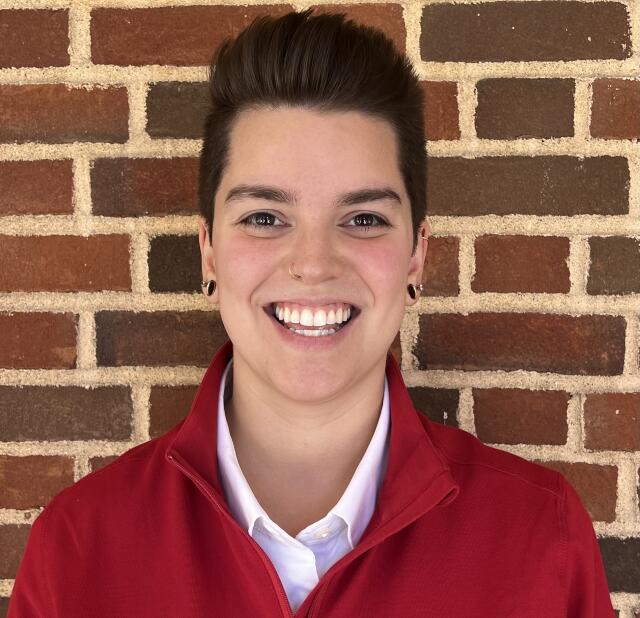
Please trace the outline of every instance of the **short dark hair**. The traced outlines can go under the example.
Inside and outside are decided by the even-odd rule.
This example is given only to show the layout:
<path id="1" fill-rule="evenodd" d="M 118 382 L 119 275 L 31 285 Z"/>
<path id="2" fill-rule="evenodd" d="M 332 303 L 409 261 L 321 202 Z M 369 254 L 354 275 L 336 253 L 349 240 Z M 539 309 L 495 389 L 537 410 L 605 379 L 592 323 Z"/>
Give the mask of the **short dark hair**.
<path id="1" fill-rule="evenodd" d="M 423 113 L 424 99 L 418 78 L 408 58 L 397 51 L 392 42 L 382 31 L 347 20 L 344 13 L 324 13 L 312 15 L 312 8 L 299 12 L 290 12 L 278 18 L 263 16 L 257 18 L 234 38 L 227 38 L 214 53 L 210 68 L 209 86 L 211 105 L 205 123 L 199 174 L 199 209 L 207 224 L 211 243 L 215 195 L 228 162 L 231 128 L 242 110 L 281 105 L 305 107 L 322 111 L 357 111 L 390 122 L 398 139 L 399 166 L 411 204 L 414 243 L 412 253 L 416 251 L 418 227 L 426 214 L 426 144 Z"/>

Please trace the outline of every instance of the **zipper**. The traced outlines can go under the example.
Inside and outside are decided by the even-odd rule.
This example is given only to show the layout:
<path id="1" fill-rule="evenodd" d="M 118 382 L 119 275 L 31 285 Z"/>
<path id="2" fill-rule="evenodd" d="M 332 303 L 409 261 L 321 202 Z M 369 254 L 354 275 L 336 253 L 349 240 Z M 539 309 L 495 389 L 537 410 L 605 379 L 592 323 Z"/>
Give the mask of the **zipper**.
<path id="1" fill-rule="evenodd" d="M 209 500 L 225 517 L 242 531 L 262 560 L 264 565 L 268 572 L 278 599 L 283 615 L 287 618 L 294 618 L 284 587 L 277 572 L 262 548 L 237 522 L 225 508 L 218 502 L 206 483 L 174 454 L 169 452 L 166 457 L 201 490 Z"/>

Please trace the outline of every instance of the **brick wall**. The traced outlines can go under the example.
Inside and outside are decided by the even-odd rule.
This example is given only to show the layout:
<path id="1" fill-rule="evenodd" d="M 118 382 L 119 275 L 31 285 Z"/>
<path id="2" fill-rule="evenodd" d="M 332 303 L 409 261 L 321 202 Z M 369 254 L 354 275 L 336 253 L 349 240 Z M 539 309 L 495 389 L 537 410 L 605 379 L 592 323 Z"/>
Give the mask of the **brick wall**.
<path id="1" fill-rule="evenodd" d="M 417 406 L 433 419 L 463 428 L 488 443 L 562 471 L 577 489 L 593 519 L 619 618 L 640 616 L 640 367 L 640 6 L 637 1 L 503 0 L 488 2 L 407 0 L 396 4 L 377 3 L 323 5 L 385 30 L 414 61 L 426 91 L 429 152 L 428 208 L 433 232 L 424 279 L 426 294 L 407 314 L 393 349 Z M 205 103 L 205 66 L 218 43 L 265 11 L 277 15 L 309 4 L 193 5 L 121 0 L 0 0 L 0 523 L 0 614 L 4 613 L 30 524 L 53 494 L 137 444 L 164 432 L 186 413 L 204 368 L 226 336 L 222 323 L 199 295 L 200 270 L 196 227 L 197 158 Z"/>

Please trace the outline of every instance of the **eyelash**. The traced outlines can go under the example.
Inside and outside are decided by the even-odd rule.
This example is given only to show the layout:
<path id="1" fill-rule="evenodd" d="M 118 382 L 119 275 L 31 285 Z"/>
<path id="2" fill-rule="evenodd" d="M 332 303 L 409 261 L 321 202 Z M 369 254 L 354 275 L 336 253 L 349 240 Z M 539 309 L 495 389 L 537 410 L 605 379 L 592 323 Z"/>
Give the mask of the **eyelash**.
<path id="1" fill-rule="evenodd" d="M 351 220 L 355 219 L 355 218 L 364 216 L 373 218 L 379 222 L 379 224 L 374 226 L 367 225 L 363 226 L 362 225 L 350 226 L 348 227 L 354 227 L 358 229 L 367 230 L 372 227 L 392 227 L 383 218 L 378 215 L 371 213 L 359 213 L 353 216 Z M 237 223 L 246 227 L 259 228 L 280 227 L 282 226 L 264 225 L 257 225 L 259 224 L 248 222 L 259 215 L 265 215 L 277 218 L 273 213 L 265 212 L 257 212 L 249 215 Z"/>

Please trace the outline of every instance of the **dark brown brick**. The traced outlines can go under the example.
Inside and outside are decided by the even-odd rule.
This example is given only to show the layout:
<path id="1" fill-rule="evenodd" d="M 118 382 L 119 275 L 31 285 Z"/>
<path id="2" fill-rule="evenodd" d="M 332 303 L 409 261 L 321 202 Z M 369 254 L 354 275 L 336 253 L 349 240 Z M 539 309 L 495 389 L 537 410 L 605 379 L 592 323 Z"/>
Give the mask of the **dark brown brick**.
<path id="1" fill-rule="evenodd" d="M 207 83 L 164 82 L 150 85 L 147 99 L 147 133 L 153 138 L 199 138 L 203 137 L 205 118 L 210 106 L 210 102 Z"/>
<path id="2" fill-rule="evenodd" d="M 0 161 L 0 215 L 43 214 L 71 214 L 73 210 L 72 196 L 73 192 L 72 160 L 43 160 L 41 161 Z"/>
<path id="3" fill-rule="evenodd" d="M 393 41 L 396 48 L 402 52 L 405 52 L 406 33 L 404 22 L 402 5 L 393 3 L 379 4 L 350 4 L 346 3 L 337 5 L 325 4 L 311 5 L 314 10 L 314 14 L 323 13 L 345 13 L 347 19 L 351 19 L 358 23 L 381 30 Z"/>
<path id="4" fill-rule="evenodd" d="M 566 315 L 519 313 L 472 313 L 468 315 L 450 314 L 424 314 L 419 317 L 419 337 L 413 351 L 421 369 L 504 370 L 521 370 L 579 375 L 621 375 L 624 362 L 625 321 L 622 317 L 601 315 L 570 316 Z"/>
<path id="5" fill-rule="evenodd" d="M 31 526 L 19 524 L 4 524 L 0 526 L 0 579 L 14 579 L 26 545 Z"/>
<path id="6" fill-rule="evenodd" d="M 459 261 L 458 257 L 459 251 L 459 239 L 455 237 L 440 237 L 428 236 L 427 256 L 422 278 L 422 282 L 425 287 L 423 294 L 427 296 L 456 296 L 459 292 Z"/>
<path id="7" fill-rule="evenodd" d="M 424 117 L 426 138 L 431 141 L 440 140 L 455 140 L 460 139 L 459 114 L 457 95 L 458 94 L 457 83 L 450 82 L 420 81 L 425 99 L 424 110 Z"/>
<path id="8" fill-rule="evenodd" d="M 618 470 L 616 466 L 608 465 L 599 465 L 581 462 L 549 461 L 535 461 L 537 463 L 560 472 L 575 489 L 579 495 L 592 520 L 597 521 L 611 522 L 615 520 L 615 507 L 616 503 Z"/>
<path id="9" fill-rule="evenodd" d="M 477 137 L 489 139 L 546 138 L 573 136 L 574 94 L 574 81 L 570 79 L 486 79 L 477 82 L 477 105 L 475 119 Z"/>
<path id="10" fill-rule="evenodd" d="M 500 444 L 541 444 L 562 445 L 566 443 L 568 427 L 567 422 L 567 408 L 569 397 L 568 393 L 561 391 L 535 391 L 523 389 L 510 389 L 491 388 L 487 389 L 473 389 L 475 426 L 478 438 L 484 442 Z"/>
<path id="11" fill-rule="evenodd" d="M 0 618 L 6 618 L 6 617 L 8 613 L 8 606 L 10 598 L 8 597 L 0 597 Z"/>
<path id="12" fill-rule="evenodd" d="M 256 17 L 266 14 L 276 16 L 289 12 L 293 8 L 288 5 L 259 5 L 253 6 L 195 6 L 122 9 L 118 8 L 95 8 L 91 14 L 91 60 L 97 64 L 112 64 L 121 66 L 154 64 L 180 66 L 208 65 L 216 48 L 228 37 L 234 37 Z"/>
<path id="13" fill-rule="evenodd" d="M 2 439 L 14 441 L 25 440 L 127 440 L 131 435 L 132 403 L 130 389 L 122 386 L 113 386 L 89 388 L 77 386 L 56 387 L 52 386 L 0 386 L 0 427 L 2 427 Z"/>
<path id="14" fill-rule="evenodd" d="M 148 259 L 149 263 L 149 285 L 152 292 L 194 292 L 201 293 L 200 283 L 202 279 L 201 272 L 201 261 L 198 237 L 189 235 L 187 236 L 159 236 L 151 239 Z"/>
<path id="15" fill-rule="evenodd" d="M 58 369 L 70 369 L 76 366 L 76 338 L 77 316 L 70 313 L 46 313 L 0 313 L 0 331 L 3 335 L 0 351 L 0 368 L 28 369 L 43 368 Z"/>
<path id="16" fill-rule="evenodd" d="M 105 216 L 130 217 L 181 214 L 195 214 L 198 210 L 197 194 L 198 178 L 198 158 L 173 158 L 165 159 L 137 158 L 116 158 L 112 159 L 96 159 L 91 170 L 92 201 L 94 214 Z"/>
<path id="17" fill-rule="evenodd" d="M 40 507 L 46 505 L 55 495 L 74 482 L 73 461 L 70 457 L 56 456 L 14 456 L 0 455 L 0 478 L 2 482 L 3 491 L 0 495 L 0 508 L 25 509 Z"/>
<path id="18" fill-rule="evenodd" d="M 418 411 L 426 416 L 432 421 L 451 426 L 458 427 L 457 413 L 459 402 L 459 391 L 454 389 L 445 389 L 426 387 L 413 387 L 408 389 L 414 406 Z"/>
<path id="19" fill-rule="evenodd" d="M 152 387 L 150 397 L 150 426 L 149 431 L 151 439 L 157 437 L 166 432 L 186 417 L 189 412 L 198 388 L 198 385 L 185 385 L 183 386 L 158 386 Z"/>
<path id="20" fill-rule="evenodd" d="M 90 468 L 92 472 L 97 470 L 111 463 L 116 460 L 118 456 L 97 456 L 89 459 Z"/>
<path id="21" fill-rule="evenodd" d="M 229 338 L 217 312 L 207 311 L 190 311 L 179 313 L 166 311 L 154 312 L 113 312 L 105 311 L 96 313 L 97 362 L 101 366 L 124 366 L 133 365 L 156 366 L 194 365 L 202 367 L 208 366 L 216 351 Z"/>
<path id="22" fill-rule="evenodd" d="M 640 80 L 610 79 L 598 79 L 593 82 L 593 96 L 591 118 L 591 136 L 599 138 L 624 139 L 640 139 Z"/>
<path id="23" fill-rule="evenodd" d="M 612 537 L 606 537 L 599 540 L 601 553 L 610 591 L 615 592 L 640 593 L 640 537 L 635 536 L 623 539 Z"/>
<path id="24" fill-rule="evenodd" d="M 609 450 L 640 451 L 640 393 L 605 393 L 587 395 L 584 405 L 585 433 L 585 448 L 593 450 Z"/>
<path id="25" fill-rule="evenodd" d="M 131 289 L 131 278 L 129 266 L 129 235 L 115 235 L 77 236 L 0 236 L 0 262 L 4 265 L 0 272 L 0 291 L 95 291 L 106 290 L 127 291 Z"/>
<path id="26" fill-rule="evenodd" d="M 515 214 L 572 216 L 583 214 L 617 215 L 628 213 L 629 186 L 629 169 L 627 160 L 622 157 L 589 157 L 581 158 L 568 156 L 506 157 L 461 158 L 459 157 L 434 157 L 429 159 L 427 167 L 427 201 L 429 215 L 446 215 L 475 216 L 492 214 L 503 215 Z"/>
<path id="27" fill-rule="evenodd" d="M 0 116 L 3 120 L 0 124 L 0 142 L 22 142 L 36 141 L 50 143 L 87 142 L 111 142 L 122 143 L 128 140 L 128 101 L 126 87 L 95 88 L 88 90 L 81 87 L 69 87 L 63 84 L 42 84 L 40 85 L 0 85 Z"/>
<path id="28" fill-rule="evenodd" d="M 422 14 L 420 45 L 422 60 L 433 61 L 483 62 L 572 60 L 591 59 L 624 59 L 630 57 L 632 52 L 629 18 L 625 5 L 617 2 L 601 2 L 589 3 L 574 1 L 505 2 L 465 3 L 431 3 L 424 6 Z"/>
<path id="29" fill-rule="evenodd" d="M 590 253 L 591 259 L 586 289 L 588 294 L 610 294 L 615 295 L 635 293 L 640 292 L 640 240 L 630 237 L 610 236 L 608 237 L 593 237 L 589 238 Z"/>
<path id="30" fill-rule="evenodd" d="M 570 288 L 570 277 L 567 262 L 569 255 L 569 239 L 562 237 L 485 235 L 475 239 L 475 254 L 476 262 L 475 273 L 470 286 L 474 292 L 491 292 L 566 293 Z"/>
<path id="31" fill-rule="evenodd" d="M 17 67 L 32 67 L 63 66 L 69 64 L 68 10 L 16 10 L 0 10 L 0 68 Z"/>

